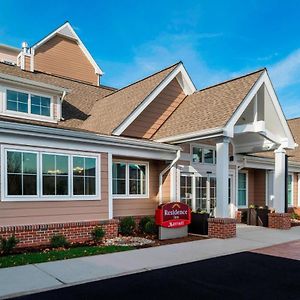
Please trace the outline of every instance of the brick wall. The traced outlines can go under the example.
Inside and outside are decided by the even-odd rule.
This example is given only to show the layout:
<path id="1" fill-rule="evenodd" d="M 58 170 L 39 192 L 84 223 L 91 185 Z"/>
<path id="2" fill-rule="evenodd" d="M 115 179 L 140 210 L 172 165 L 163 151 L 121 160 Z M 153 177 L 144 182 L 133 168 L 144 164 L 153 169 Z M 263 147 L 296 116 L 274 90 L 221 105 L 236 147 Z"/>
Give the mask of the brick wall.
<path id="1" fill-rule="evenodd" d="M 288 213 L 269 213 L 268 216 L 268 226 L 269 228 L 280 229 L 284 229 L 286 230 L 291 228 L 291 215 Z"/>
<path id="2" fill-rule="evenodd" d="M 49 245 L 52 236 L 58 234 L 62 234 L 66 237 L 69 242 L 74 243 L 83 243 L 91 240 L 91 232 L 96 226 L 100 226 L 104 229 L 106 238 L 112 238 L 118 236 L 118 220 L 110 220 L 106 221 L 91 221 L 79 222 L 63 223 L 43 224 L 31 225 L 9 226 L 0 226 L 0 236 L 6 238 L 15 235 L 19 242 L 17 247 L 22 248 L 29 247 L 44 246 Z"/>
<path id="3" fill-rule="evenodd" d="M 231 238 L 236 236 L 236 219 L 228 218 L 209 218 L 208 221 L 208 236 L 211 238 L 219 238 L 224 239 Z"/>

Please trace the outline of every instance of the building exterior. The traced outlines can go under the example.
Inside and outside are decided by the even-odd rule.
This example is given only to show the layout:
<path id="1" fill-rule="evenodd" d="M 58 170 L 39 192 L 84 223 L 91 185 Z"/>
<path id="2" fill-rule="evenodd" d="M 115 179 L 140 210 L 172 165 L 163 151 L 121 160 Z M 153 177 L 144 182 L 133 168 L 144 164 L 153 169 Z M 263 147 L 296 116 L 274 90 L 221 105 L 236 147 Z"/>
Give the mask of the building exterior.
<path id="1" fill-rule="evenodd" d="M 274 208 L 277 216 L 284 218 L 285 154 L 289 154 L 288 181 L 288 198 L 290 209 L 296 209 L 300 206 L 299 193 L 300 155 L 297 144 L 300 140 L 300 119 L 286 120 L 266 69 L 261 70 L 197 91 L 182 62 L 176 64 L 121 89 L 117 89 L 101 85 L 101 77 L 103 73 L 69 23 L 66 23 L 29 48 L 25 42 L 19 51 L 12 47 L 0 46 L 0 119 L 1 171 L 0 235 L 7 236 L 14 234 L 20 238 L 22 247 L 48 243 L 50 235 L 60 232 L 66 234 L 71 241 L 81 241 L 89 238 L 91 229 L 98 224 L 105 227 L 107 236 L 116 236 L 118 219 L 125 216 L 139 217 L 152 214 L 159 203 L 178 200 L 189 204 L 193 210 L 206 210 L 220 222 L 230 222 L 236 218 L 237 212 L 252 204 Z"/>

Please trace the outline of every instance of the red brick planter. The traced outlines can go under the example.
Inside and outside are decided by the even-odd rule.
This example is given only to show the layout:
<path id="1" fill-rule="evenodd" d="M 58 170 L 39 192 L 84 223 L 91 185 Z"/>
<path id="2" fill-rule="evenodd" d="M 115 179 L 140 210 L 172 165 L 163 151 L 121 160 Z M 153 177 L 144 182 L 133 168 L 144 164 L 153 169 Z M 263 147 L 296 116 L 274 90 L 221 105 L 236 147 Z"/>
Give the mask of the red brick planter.
<path id="1" fill-rule="evenodd" d="M 76 243 L 83 243 L 91 240 L 91 232 L 96 226 L 100 226 L 104 229 L 106 238 L 112 238 L 118 236 L 118 220 L 109 220 L 105 221 L 86 221 L 80 222 L 60 223 L 29 225 L 7 226 L 0 226 L 0 236 L 6 238 L 15 235 L 19 242 L 17 247 L 22 248 L 41 246 L 49 245 L 51 237 L 56 234 L 62 234 L 66 237 L 69 242 Z"/>
<path id="2" fill-rule="evenodd" d="M 287 230 L 291 228 L 291 214 L 289 213 L 269 213 L 268 216 L 268 227 L 270 228 Z"/>
<path id="3" fill-rule="evenodd" d="M 219 238 L 224 239 L 236 237 L 236 219 L 230 218 L 209 218 L 208 221 L 208 236 L 212 238 Z"/>

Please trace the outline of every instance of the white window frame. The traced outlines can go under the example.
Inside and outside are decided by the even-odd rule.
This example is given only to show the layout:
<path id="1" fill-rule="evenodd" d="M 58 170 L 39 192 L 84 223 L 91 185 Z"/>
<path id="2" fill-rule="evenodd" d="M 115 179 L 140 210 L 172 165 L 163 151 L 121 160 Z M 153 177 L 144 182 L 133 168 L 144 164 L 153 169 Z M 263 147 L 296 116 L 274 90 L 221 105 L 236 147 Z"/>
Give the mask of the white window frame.
<path id="1" fill-rule="evenodd" d="M 238 173 L 242 173 L 246 174 L 246 204 L 244 205 L 239 205 L 238 193 L 237 192 L 237 197 L 236 201 L 238 209 L 239 208 L 248 208 L 248 202 L 249 204 L 248 199 L 249 192 L 248 177 L 248 171 L 244 170 L 242 171 L 238 171 Z M 237 191 L 239 191 L 239 186 L 237 181 Z"/>
<path id="2" fill-rule="evenodd" d="M 149 162 L 141 161 L 121 160 L 114 160 L 114 158 L 112 164 L 117 163 L 121 163 L 126 164 L 125 181 L 125 189 L 126 193 L 124 194 L 113 194 L 113 191 L 112 194 L 113 199 L 140 199 L 149 198 Z M 144 194 L 129 194 L 129 164 L 133 164 L 144 165 L 146 168 L 146 181 L 145 179 L 146 185 L 146 193 Z M 109 180 L 113 181 L 113 177 Z"/>
<path id="3" fill-rule="evenodd" d="M 191 164 L 198 164 L 210 166 L 216 165 L 216 147 L 204 144 L 200 144 L 192 143 L 190 146 L 190 160 Z M 193 159 L 193 148 L 196 148 L 194 147 L 198 148 L 202 148 L 202 162 L 194 162 Z M 204 160 L 204 149 L 208 150 L 212 150 L 213 152 L 213 163 L 206 163 Z"/>
<path id="4" fill-rule="evenodd" d="M 31 201 L 35 202 L 42 201 L 78 201 L 101 200 L 101 166 L 100 168 L 101 160 L 101 154 L 96 153 L 84 152 L 77 152 L 65 150 L 59 150 L 40 148 L 20 146 L 8 145 L 1 145 L 1 165 L 5 167 L 1 171 L 1 186 L 3 187 L 1 190 L 1 201 L 7 202 L 10 201 L 22 202 L 23 201 Z M 21 196 L 11 195 L 7 195 L 7 151 L 25 152 L 36 153 L 37 155 L 37 195 L 35 196 L 19 195 Z M 69 157 L 69 174 L 68 183 L 69 195 L 42 195 L 42 154 L 64 155 Z M 96 184 L 95 182 L 96 194 L 94 195 L 73 195 L 73 156 L 77 157 L 81 157 L 96 158 L 96 167 L 95 171 L 96 177 Z"/>
<path id="5" fill-rule="evenodd" d="M 294 207 L 294 173 L 288 173 L 288 176 L 292 176 L 291 187 L 291 192 L 292 202 L 290 205 L 288 202 L 288 207 Z"/>
<path id="6" fill-rule="evenodd" d="M 46 94 L 39 92 L 35 92 L 24 89 L 21 89 L 13 87 L 5 87 L 3 100 L 3 114 L 7 116 L 16 117 L 34 120 L 40 121 L 55 122 L 54 117 L 54 98 L 52 95 Z M 7 91 L 9 90 L 28 94 L 28 111 L 27 113 L 10 110 L 7 109 Z M 31 113 L 31 95 L 49 98 L 50 98 L 50 116 L 39 115 Z"/>

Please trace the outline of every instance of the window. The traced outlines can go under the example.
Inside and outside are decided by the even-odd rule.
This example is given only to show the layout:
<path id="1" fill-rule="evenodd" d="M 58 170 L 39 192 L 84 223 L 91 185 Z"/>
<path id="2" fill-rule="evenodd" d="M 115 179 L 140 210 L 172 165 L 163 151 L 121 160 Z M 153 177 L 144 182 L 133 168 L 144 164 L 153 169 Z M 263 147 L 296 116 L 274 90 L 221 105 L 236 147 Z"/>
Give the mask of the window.
<path id="1" fill-rule="evenodd" d="M 37 154 L 35 153 L 16 151 L 7 151 L 7 195 L 10 196 L 33 195 L 31 196 L 37 195 Z"/>
<path id="2" fill-rule="evenodd" d="M 75 156 L 73 158 L 73 194 L 76 195 L 95 195 L 96 193 L 96 160 L 95 158 L 91 158 Z"/>
<path id="3" fill-rule="evenodd" d="M 98 157 L 83 156 L 59 153 L 48 153 L 40 151 L 30 151 L 10 149 L 4 149 L 3 154 L 5 162 L 5 167 L 2 171 L 5 182 L 5 186 L 4 193 L 8 200 L 54 200 L 66 200 L 70 199 L 79 200 L 83 199 L 98 200 L 99 191 L 98 190 L 100 180 L 99 177 L 99 171 L 97 167 Z M 143 180 L 141 179 L 142 184 L 140 188 L 143 189 Z"/>
<path id="4" fill-rule="evenodd" d="M 192 177 L 188 175 L 181 175 L 180 180 L 180 201 L 192 207 Z"/>
<path id="5" fill-rule="evenodd" d="M 143 164 L 131 162 L 114 162 L 112 168 L 112 176 L 113 194 L 119 196 L 127 196 L 125 197 L 134 196 L 146 196 L 147 192 L 147 164 Z"/>
<path id="6" fill-rule="evenodd" d="M 69 195 L 69 166 L 68 156 L 62 155 L 46 154 L 42 154 L 42 185 L 43 195 Z"/>
<path id="7" fill-rule="evenodd" d="M 293 175 L 289 174 L 288 177 L 288 206 L 293 206 Z"/>
<path id="8" fill-rule="evenodd" d="M 246 207 L 247 205 L 247 174 L 245 173 L 240 172 L 239 174 L 238 172 L 238 206 L 241 207 Z"/>
<path id="9" fill-rule="evenodd" d="M 35 116 L 50 117 L 51 115 L 51 99 L 52 98 L 23 92 L 12 90 L 7 90 L 6 93 L 7 94 L 6 109 L 8 111 L 14 112 L 23 113 Z"/>
<path id="10" fill-rule="evenodd" d="M 19 92 L 17 91 L 7 90 L 7 110 L 9 110 L 19 112 L 28 113 L 28 94 L 26 93 Z"/>
<path id="11" fill-rule="evenodd" d="M 205 147 L 201 147 L 196 146 L 192 147 L 192 161 L 196 163 L 215 164 L 216 162 L 216 151 L 213 149 Z"/>
<path id="12" fill-rule="evenodd" d="M 31 95 L 31 113 L 37 115 L 46 116 L 50 116 L 50 105 L 51 99 L 49 98 L 35 95 Z"/>

